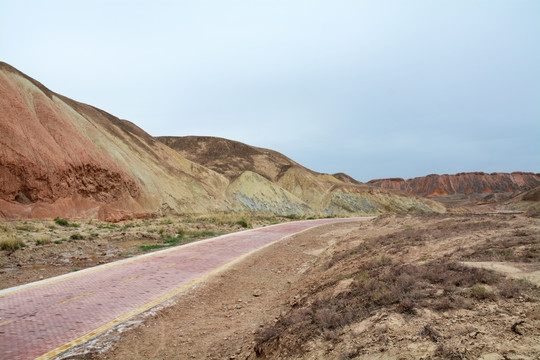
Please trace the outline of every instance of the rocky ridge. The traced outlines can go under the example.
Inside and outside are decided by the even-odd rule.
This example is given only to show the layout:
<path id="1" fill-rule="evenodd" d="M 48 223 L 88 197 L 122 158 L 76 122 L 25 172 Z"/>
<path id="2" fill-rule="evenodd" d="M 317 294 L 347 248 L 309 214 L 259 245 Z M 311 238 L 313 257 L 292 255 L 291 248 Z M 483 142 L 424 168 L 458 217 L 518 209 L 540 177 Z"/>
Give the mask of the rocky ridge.
<path id="1" fill-rule="evenodd" d="M 521 192 L 529 190 L 540 185 L 540 174 L 527 172 L 498 173 L 471 172 L 452 175 L 445 174 L 441 175 L 434 174 L 405 180 L 401 178 L 376 179 L 368 182 L 369 185 L 375 186 L 388 189 L 399 190 L 414 195 L 435 198 L 441 201 L 447 200 L 452 201 L 482 200 L 495 201 L 506 199 Z"/>

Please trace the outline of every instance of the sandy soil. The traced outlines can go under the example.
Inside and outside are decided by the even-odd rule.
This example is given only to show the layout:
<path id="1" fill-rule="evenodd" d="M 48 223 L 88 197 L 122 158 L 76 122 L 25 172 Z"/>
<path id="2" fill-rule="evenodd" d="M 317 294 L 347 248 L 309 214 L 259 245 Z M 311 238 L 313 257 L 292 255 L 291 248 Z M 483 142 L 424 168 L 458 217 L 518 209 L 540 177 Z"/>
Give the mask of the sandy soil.
<path id="1" fill-rule="evenodd" d="M 332 359 L 406 359 L 413 358 L 436 359 L 538 359 L 540 352 L 540 295 L 536 276 L 539 268 L 538 220 L 524 216 L 506 215 L 439 215 L 435 216 L 386 216 L 364 223 L 349 223 L 328 225 L 302 233 L 263 250 L 180 295 L 166 306 L 135 319 L 130 325 L 110 332 L 91 344 L 77 349 L 65 358 L 108 359 L 253 359 L 257 358 Z M 396 302 L 374 300 L 373 304 L 364 304 L 355 292 L 369 278 L 395 272 L 400 276 L 409 269 L 403 266 L 415 267 L 421 275 L 405 274 L 419 277 L 408 287 L 416 289 L 415 293 L 403 288 Z M 440 264 L 448 264 L 448 274 L 429 270 L 442 268 Z M 356 312 L 348 315 L 338 307 L 344 304 Z M 490 270 L 466 270 L 488 266 Z M 467 263 L 465 268 L 454 264 Z"/>

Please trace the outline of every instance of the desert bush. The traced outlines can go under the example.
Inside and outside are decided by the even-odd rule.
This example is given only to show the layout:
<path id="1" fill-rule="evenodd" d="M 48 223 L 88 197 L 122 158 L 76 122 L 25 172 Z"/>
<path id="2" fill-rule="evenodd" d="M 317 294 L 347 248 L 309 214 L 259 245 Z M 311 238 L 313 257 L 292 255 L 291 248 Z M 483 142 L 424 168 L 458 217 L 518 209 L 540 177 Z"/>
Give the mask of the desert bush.
<path id="1" fill-rule="evenodd" d="M 324 307 L 326 308 L 317 309 L 313 317 L 314 322 L 322 329 L 331 329 L 336 328 L 342 325 L 346 321 L 342 313 L 337 311 L 336 307 Z"/>
<path id="2" fill-rule="evenodd" d="M 78 233 L 73 233 L 75 234 L 71 234 L 70 237 L 71 240 L 80 240 L 84 239 L 84 236 Z"/>
<path id="3" fill-rule="evenodd" d="M 414 307 L 415 307 L 414 303 L 410 300 L 406 300 L 399 302 L 399 303 L 396 307 L 396 311 L 400 313 L 410 314 L 414 314 L 416 313 Z"/>
<path id="4" fill-rule="evenodd" d="M 20 231 L 33 232 L 37 230 L 37 228 L 35 226 L 27 224 L 22 224 L 24 225 L 18 225 L 16 226 L 16 230 Z"/>
<path id="5" fill-rule="evenodd" d="M 204 231 L 187 231 L 186 234 L 191 237 L 197 237 L 195 238 L 206 237 L 212 237 L 216 236 L 216 233 L 212 231 L 206 231 L 202 230 Z"/>
<path id="6" fill-rule="evenodd" d="M 475 285 L 470 288 L 469 293 L 470 296 L 476 299 L 482 300 L 487 299 L 493 299 L 496 297 L 494 293 L 488 290 L 484 287 Z"/>
<path id="7" fill-rule="evenodd" d="M 263 329 L 262 329 L 255 334 L 255 340 L 258 345 L 260 345 L 264 343 L 266 343 L 277 338 L 281 334 L 282 330 L 276 327 L 274 327 L 270 326 Z"/>
<path id="8" fill-rule="evenodd" d="M 69 222 L 66 220 L 58 217 L 57 216 L 54 220 L 55 223 L 61 226 L 62 226 L 66 227 L 69 226 Z"/>
<path id="9" fill-rule="evenodd" d="M 124 231 L 129 228 L 134 227 L 136 226 L 132 223 L 126 223 L 128 224 L 124 224 L 122 228 L 123 232 Z"/>
<path id="10" fill-rule="evenodd" d="M 247 228 L 251 226 L 248 223 L 245 219 L 240 219 L 242 220 L 238 220 L 235 224 L 238 225 L 242 226 L 240 227 Z"/>
<path id="11" fill-rule="evenodd" d="M 23 240 L 12 234 L 6 234 L 1 236 L 0 237 L 0 250 L 4 250 L 13 251 L 21 248 L 25 246 L 27 246 L 26 245 Z"/>
<path id="12" fill-rule="evenodd" d="M 507 279 L 501 282 L 498 286 L 499 294 L 500 295 L 505 298 L 514 298 L 519 297 L 523 293 L 528 290 L 535 288 L 536 287 L 526 279 L 521 279 L 517 280 L 513 279 Z"/>
<path id="13" fill-rule="evenodd" d="M 80 224 L 76 223 L 71 223 L 64 219 L 57 217 L 54 220 L 54 222 L 58 225 L 65 227 L 69 227 L 78 228 L 80 227 Z"/>
<path id="14" fill-rule="evenodd" d="M 178 227 L 176 230 L 177 236 L 181 236 L 181 237 L 185 236 L 185 231 L 182 227 Z"/>
<path id="15" fill-rule="evenodd" d="M 432 306 L 434 309 L 440 311 L 444 311 L 449 310 L 454 308 L 454 301 L 452 301 L 448 296 L 445 296 L 438 298 L 433 301 Z"/>
<path id="16" fill-rule="evenodd" d="M 446 360 L 460 360 L 465 358 L 460 352 L 453 347 L 440 343 L 437 347 L 434 354 L 436 356 Z"/>
<path id="17" fill-rule="evenodd" d="M 38 245 L 45 245 L 51 242 L 51 237 L 47 235 L 40 235 L 42 236 L 38 236 L 35 240 L 35 244 Z"/>

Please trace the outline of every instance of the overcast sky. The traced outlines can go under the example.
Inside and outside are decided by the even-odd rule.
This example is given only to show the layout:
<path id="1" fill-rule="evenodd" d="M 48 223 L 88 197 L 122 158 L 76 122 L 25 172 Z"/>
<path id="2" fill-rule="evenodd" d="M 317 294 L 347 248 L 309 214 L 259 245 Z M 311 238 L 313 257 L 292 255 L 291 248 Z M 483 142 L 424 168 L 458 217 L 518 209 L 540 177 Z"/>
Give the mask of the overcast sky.
<path id="1" fill-rule="evenodd" d="M 92 105 L 133 122 L 152 135 L 203 135 L 218 136 L 276 150 L 317 172 L 345 172 L 362 181 L 385 177 L 416 177 L 432 173 L 540 171 L 540 0 L 460 0 L 436 1 L 334 0 L 156 1 L 77 0 L 54 1 L 0 0 L 0 58 L 58 93 Z"/>

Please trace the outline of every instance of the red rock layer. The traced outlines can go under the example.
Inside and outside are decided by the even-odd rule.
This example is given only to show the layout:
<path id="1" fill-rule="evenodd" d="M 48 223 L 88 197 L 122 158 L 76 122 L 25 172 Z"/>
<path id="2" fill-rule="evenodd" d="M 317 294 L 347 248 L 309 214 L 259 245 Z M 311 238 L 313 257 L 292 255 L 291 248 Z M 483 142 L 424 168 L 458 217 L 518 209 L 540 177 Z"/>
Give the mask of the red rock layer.
<path id="1" fill-rule="evenodd" d="M 536 186 L 540 185 L 540 174 L 536 173 L 519 172 L 507 173 L 493 173 L 489 174 L 481 172 L 473 172 L 469 173 L 460 173 L 453 175 L 431 175 L 405 180 L 400 178 L 378 179 L 369 181 L 368 184 L 374 186 L 391 189 L 401 190 L 415 195 L 435 197 L 439 196 L 459 194 L 469 194 L 513 193 L 530 189 Z"/>
<path id="2" fill-rule="evenodd" d="M 67 105 L 40 84 L 31 80 L 8 65 L 0 63 L 0 199 L 9 202 L 17 201 L 21 203 L 52 202 L 62 198 L 74 198 L 79 197 L 98 202 L 109 203 L 118 200 L 123 196 L 137 197 L 140 191 L 135 181 L 99 150 L 70 119 L 75 116 L 75 109 L 72 114 L 66 111 Z"/>

